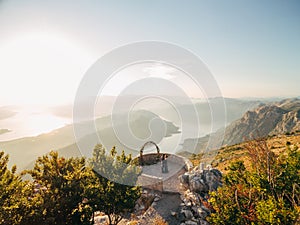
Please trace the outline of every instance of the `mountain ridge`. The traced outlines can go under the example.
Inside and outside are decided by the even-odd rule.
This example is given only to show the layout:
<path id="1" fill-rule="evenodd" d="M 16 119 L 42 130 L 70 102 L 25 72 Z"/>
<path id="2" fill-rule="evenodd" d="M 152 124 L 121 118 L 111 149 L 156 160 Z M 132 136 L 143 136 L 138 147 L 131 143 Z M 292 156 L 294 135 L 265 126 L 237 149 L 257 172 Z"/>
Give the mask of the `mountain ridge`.
<path id="1" fill-rule="evenodd" d="M 16 164 L 20 170 L 21 169 L 31 163 L 31 161 L 42 155 L 47 153 L 52 150 L 57 150 L 65 157 L 79 156 L 82 154 L 77 147 L 76 142 L 83 140 L 88 141 L 95 140 L 95 136 L 99 135 L 99 132 L 106 133 L 107 143 L 111 148 L 115 143 L 116 139 L 112 139 L 109 135 L 113 134 L 114 128 L 108 124 L 112 117 L 109 116 L 98 118 L 93 123 L 96 128 L 96 134 L 90 130 L 90 122 L 82 122 L 79 129 L 83 129 L 84 131 L 82 135 L 75 138 L 73 124 L 67 125 L 47 133 L 31 137 L 25 137 L 8 141 L 0 142 L 0 149 L 10 155 L 10 165 Z M 157 130 L 161 128 L 161 125 L 165 125 L 165 135 L 168 136 L 178 132 L 178 128 L 172 123 L 162 119 L 154 113 L 145 111 L 133 111 L 129 123 L 133 133 L 142 135 L 139 137 L 145 138 L 152 131 L 143 128 L 154 119 L 160 119 L 164 124 L 158 124 L 157 128 L 153 128 Z M 122 115 L 114 121 L 114 125 L 122 128 L 127 125 L 127 120 L 123 119 L 128 115 Z M 91 147 L 86 150 L 91 152 L 93 148 L 97 143 L 92 142 L 88 147 Z M 139 132 L 142 128 L 143 132 Z M 92 139 L 88 137 L 94 137 Z"/>
<path id="2" fill-rule="evenodd" d="M 183 144 L 183 150 L 187 151 L 191 145 L 197 145 L 197 151 L 204 151 L 211 136 L 221 137 L 219 136 L 224 131 L 224 137 L 221 144 L 221 140 L 213 140 L 214 144 L 210 146 L 228 146 L 240 143 L 247 140 L 251 140 L 258 138 L 275 135 L 296 132 L 300 130 L 300 99 L 296 98 L 295 98 L 278 101 L 280 102 L 262 103 L 252 110 L 248 110 L 241 118 L 234 121 L 228 125 L 225 129 L 221 130 L 221 129 L 209 135 L 195 139 L 186 139 Z"/>

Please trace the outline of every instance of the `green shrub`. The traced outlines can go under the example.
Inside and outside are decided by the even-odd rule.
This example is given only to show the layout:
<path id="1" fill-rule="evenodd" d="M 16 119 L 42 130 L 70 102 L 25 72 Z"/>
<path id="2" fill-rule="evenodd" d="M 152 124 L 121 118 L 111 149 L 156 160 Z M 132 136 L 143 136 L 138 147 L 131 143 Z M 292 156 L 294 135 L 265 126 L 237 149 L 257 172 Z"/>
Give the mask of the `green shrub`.
<path id="1" fill-rule="evenodd" d="M 300 153 L 298 149 L 287 146 L 286 154 L 282 154 L 278 157 L 269 149 L 265 140 L 259 140 L 246 145 L 252 164 L 252 170 L 246 170 L 243 162 L 241 161 L 231 163 L 228 174 L 224 178 L 224 185 L 215 192 L 211 193 L 210 203 L 214 209 L 214 213 L 212 213 L 208 219 L 211 224 L 222 225 L 237 225 L 241 224 L 248 225 L 288 225 L 299 224 L 300 208 L 300 175 Z"/>

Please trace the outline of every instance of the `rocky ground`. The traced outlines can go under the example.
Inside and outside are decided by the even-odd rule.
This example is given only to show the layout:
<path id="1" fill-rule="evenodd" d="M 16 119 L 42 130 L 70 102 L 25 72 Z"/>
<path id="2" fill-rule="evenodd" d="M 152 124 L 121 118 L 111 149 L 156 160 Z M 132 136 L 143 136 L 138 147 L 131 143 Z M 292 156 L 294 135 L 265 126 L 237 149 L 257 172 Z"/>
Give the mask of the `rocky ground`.
<path id="1" fill-rule="evenodd" d="M 205 170 L 203 166 L 198 166 L 186 172 L 183 171 L 178 178 L 178 174 L 167 181 L 164 185 L 164 189 L 173 191 L 165 191 L 161 192 L 148 189 L 144 189 L 142 194 L 136 205 L 134 213 L 132 215 L 132 219 L 124 220 L 119 225 L 145 225 L 158 224 L 163 225 L 167 224 L 172 225 L 209 225 L 205 218 L 211 213 L 208 202 L 208 195 L 209 191 L 216 190 L 221 184 L 222 173 L 219 170 L 207 167 Z M 99 218 L 97 225 L 105 224 L 105 218 Z M 171 187 L 166 187 L 167 185 Z"/>
<path id="2" fill-rule="evenodd" d="M 176 179 L 180 181 L 180 186 L 177 193 L 155 193 L 150 191 L 146 191 L 143 193 L 144 199 L 151 199 L 151 204 L 145 212 L 138 217 L 137 224 L 144 225 L 153 224 L 157 224 L 157 221 L 166 221 L 170 225 L 209 225 L 205 218 L 211 213 L 208 202 L 208 195 L 209 191 L 216 190 L 221 184 L 222 173 L 219 170 L 210 168 L 205 169 L 197 167 L 183 174 Z M 136 208 L 143 209 L 147 208 L 140 205 Z M 154 218 L 158 220 L 154 221 Z"/>
<path id="3" fill-rule="evenodd" d="M 150 208 L 143 215 L 139 221 L 138 225 L 148 225 L 150 221 L 156 222 L 152 220 L 155 219 L 158 221 L 167 221 L 169 225 L 177 225 L 180 218 L 178 218 L 179 212 L 180 214 L 179 208 L 181 201 L 180 194 L 178 193 L 169 193 L 165 194 L 162 194 L 161 198 L 157 201 L 154 201 Z"/>

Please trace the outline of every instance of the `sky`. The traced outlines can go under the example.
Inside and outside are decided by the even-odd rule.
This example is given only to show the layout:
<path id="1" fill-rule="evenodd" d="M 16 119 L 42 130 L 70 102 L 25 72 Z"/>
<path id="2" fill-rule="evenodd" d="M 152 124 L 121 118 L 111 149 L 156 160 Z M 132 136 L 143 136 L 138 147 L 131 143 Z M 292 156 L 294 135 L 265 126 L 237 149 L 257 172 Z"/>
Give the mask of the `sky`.
<path id="1" fill-rule="evenodd" d="M 153 40 L 168 42 L 178 45 L 195 53 L 208 67 L 225 97 L 268 97 L 277 96 L 289 97 L 300 96 L 299 86 L 300 80 L 300 2 L 296 0 L 190 0 L 185 1 L 169 0 L 127 0 L 121 1 L 109 0 L 105 1 L 97 0 L 43 0 L 0 0 L 0 105 L 25 104 L 62 104 L 72 102 L 79 84 L 85 73 L 97 59 L 119 46 L 138 41 Z M 174 71 L 159 64 L 153 64 L 150 69 L 148 64 L 142 71 L 150 76 L 157 76 L 161 75 L 163 79 L 174 80 Z M 127 82 L 122 82 L 123 78 L 107 86 L 105 95 L 117 95 Z M 197 97 L 196 93 L 188 93 L 193 97 Z"/>

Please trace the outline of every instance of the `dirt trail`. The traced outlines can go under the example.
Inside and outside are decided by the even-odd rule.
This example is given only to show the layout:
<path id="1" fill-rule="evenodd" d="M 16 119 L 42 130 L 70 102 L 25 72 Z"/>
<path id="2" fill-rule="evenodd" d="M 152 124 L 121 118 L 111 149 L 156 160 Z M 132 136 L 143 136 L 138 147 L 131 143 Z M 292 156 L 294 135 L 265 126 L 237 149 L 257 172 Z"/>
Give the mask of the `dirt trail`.
<path id="1" fill-rule="evenodd" d="M 181 203 L 180 194 L 178 193 L 167 193 L 169 194 L 164 193 L 162 196 L 162 197 L 153 208 L 154 208 L 159 215 L 166 221 L 167 221 L 169 225 L 178 225 L 179 223 L 175 216 L 171 215 L 171 211 L 172 212 L 176 213 L 176 215 L 179 215 L 179 207 Z"/>

